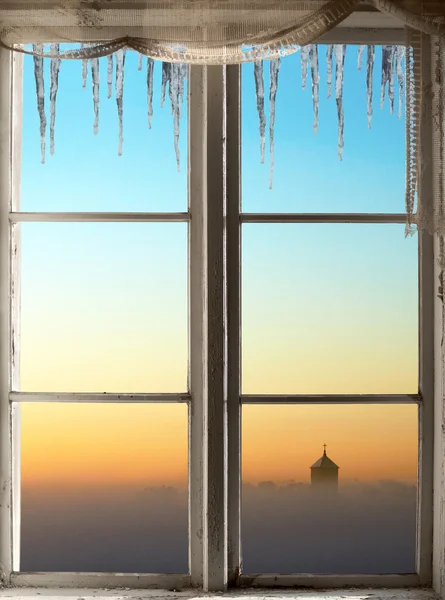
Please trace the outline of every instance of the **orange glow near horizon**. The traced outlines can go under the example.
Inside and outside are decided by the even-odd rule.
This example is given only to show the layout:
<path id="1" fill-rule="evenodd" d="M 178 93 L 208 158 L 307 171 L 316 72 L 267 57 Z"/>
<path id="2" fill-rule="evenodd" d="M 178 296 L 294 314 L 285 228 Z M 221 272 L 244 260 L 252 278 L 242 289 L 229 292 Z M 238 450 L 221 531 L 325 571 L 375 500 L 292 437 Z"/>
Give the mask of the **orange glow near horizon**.
<path id="1" fill-rule="evenodd" d="M 22 441 L 22 479 L 23 485 L 95 486 L 131 485 L 184 487 L 187 483 L 187 405 L 129 404 L 38 404 L 21 405 Z"/>
<path id="2" fill-rule="evenodd" d="M 49 489 L 60 487 L 169 486 L 184 488 L 187 484 L 187 407 L 183 405 L 170 405 L 24 404 L 21 408 L 22 432 L 22 482 L 25 487 L 45 486 Z M 322 444 L 327 442 L 327 453 L 340 467 L 340 481 L 360 480 L 366 482 L 390 479 L 415 483 L 417 468 L 417 406 L 386 406 L 372 405 L 358 406 L 244 406 L 242 448 L 243 481 L 253 483 L 270 480 L 280 483 L 288 481 L 309 481 L 310 467 L 322 454 Z"/>
<path id="3" fill-rule="evenodd" d="M 243 449 L 242 453 L 243 481 L 255 483 L 266 480 L 278 482 L 295 481 L 307 482 L 310 478 L 310 467 L 323 453 L 323 444 L 327 443 L 327 454 L 340 467 L 339 476 L 340 482 L 356 480 L 369 482 L 389 479 L 414 483 L 417 476 L 417 407 L 413 405 L 355 405 L 281 406 L 243 406 Z"/>

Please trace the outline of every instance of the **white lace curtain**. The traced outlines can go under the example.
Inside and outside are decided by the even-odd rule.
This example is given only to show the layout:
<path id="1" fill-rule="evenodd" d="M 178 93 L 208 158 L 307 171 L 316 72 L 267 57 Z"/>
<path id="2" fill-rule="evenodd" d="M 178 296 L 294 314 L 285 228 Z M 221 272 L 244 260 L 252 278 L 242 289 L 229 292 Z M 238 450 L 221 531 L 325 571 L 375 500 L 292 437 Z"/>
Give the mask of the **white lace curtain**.
<path id="1" fill-rule="evenodd" d="M 129 47 L 148 57 L 169 63 L 190 64 L 230 64 L 279 58 L 315 42 L 365 4 L 396 18 L 407 28 L 407 170 L 406 203 L 408 225 L 445 234 L 444 203 L 444 179 L 445 113 L 443 93 L 445 18 L 445 0 L 347 0 L 10 0 L 0 0 L 0 44 L 10 49 L 55 59 L 95 59 Z M 439 175 L 434 188 L 434 200 L 419 197 L 420 141 L 422 122 L 422 99 L 426 93 L 433 93 L 435 139 L 437 143 L 436 160 Z M 424 89 L 422 78 L 422 34 L 427 34 L 434 48 L 435 84 L 432 91 Z"/>

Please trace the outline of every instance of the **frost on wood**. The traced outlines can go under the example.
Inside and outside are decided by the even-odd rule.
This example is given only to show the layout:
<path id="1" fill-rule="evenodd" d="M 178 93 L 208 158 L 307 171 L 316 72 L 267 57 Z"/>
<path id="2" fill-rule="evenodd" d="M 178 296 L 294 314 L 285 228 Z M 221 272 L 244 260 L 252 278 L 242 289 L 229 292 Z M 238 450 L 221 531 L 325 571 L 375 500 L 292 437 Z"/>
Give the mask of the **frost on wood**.
<path id="1" fill-rule="evenodd" d="M 306 83 L 308 71 L 308 63 L 309 57 L 310 45 L 306 45 L 308 46 L 303 46 L 300 48 L 301 60 L 301 68 L 302 86 L 302 90 L 306 89 Z"/>
<path id="2" fill-rule="evenodd" d="M 315 135 L 318 131 L 319 100 L 319 80 L 320 82 L 319 71 L 318 46 L 314 44 L 310 46 L 309 55 L 311 71 L 312 87 L 312 97 L 313 101 L 314 119 L 313 128 Z"/>
<path id="3" fill-rule="evenodd" d="M 269 129 L 270 143 L 270 181 L 269 186 L 272 190 L 274 163 L 274 135 L 275 117 L 276 107 L 275 107 L 278 84 L 278 78 L 281 59 L 277 58 L 270 61 L 270 93 L 269 97 L 270 119 Z"/>
<path id="4" fill-rule="evenodd" d="M 37 107 L 40 121 L 40 134 L 41 156 L 41 161 L 43 165 L 45 162 L 45 147 L 46 125 L 46 118 L 44 102 L 44 59 L 40 56 L 34 56 L 34 70 L 36 86 Z M 43 53 L 44 49 L 43 44 L 34 44 L 32 50 L 36 53 Z"/>
<path id="5" fill-rule="evenodd" d="M 367 110 L 368 128 L 371 128 L 371 123 L 373 111 L 372 105 L 373 95 L 373 75 L 375 55 L 375 47 L 372 45 L 368 45 L 367 50 L 367 68 L 366 73 L 367 95 Z"/>
<path id="6" fill-rule="evenodd" d="M 108 99 L 110 99 L 112 95 L 112 91 L 113 69 L 113 56 L 112 54 L 108 56 L 107 57 L 107 77 L 108 95 Z"/>
<path id="7" fill-rule="evenodd" d="M 401 118 L 403 103 L 404 83 L 403 60 L 405 56 L 405 46 L 396 46 L 396 71 L 398 82 L 399 89 L 398 108 L 398 118 Z"/>
<path id="8" fill-rule="evenodd" d="M 54 155 L 55 124 L 56 110 L 56 101 L 58 89 L 59 72 L 61 63 L 61 58 L 52 58 L 50 62 L 50 151 L 51 155 Z M 59 44 L 51 44 L 51 54 L 56 56 L 59 52 Z"/>
<path id="9" fill-rule="evenodd" d="M 340 160 L 342 160 L 342 155 L 344 144 L 344 120 L 343 97 L 344 67 L 346 49 L 346 45 L 335 45 L 334 48 L 336 67 L 336 77 L 335 86 L 338 121 L 338 155 Z"/>
<path id="10" fill-rule="evenodd" d="M 331 97 L 332 87 L 332 79 L 333 65 L 332 61 L 333 55 L 333 45 L 328 45 L 327 48 L 326 56 L 327 70 L 327 97 L 329 98 Z"/>
<path id="11" fill-rule="evenodd" d="M 358 49 L 358 61 L 357 66 L 358 70 L 361 70 L 362 68 L 363 58 L 363 54 L 366 47 L 365 45 L 360 45 Z"/>
<path id="12" fill-rule="evenodd" d="M 386 88 L 388 85 L 388 95 L 390 103 L 390 112 L 392 115 L 394 108 L 394 76 L 395 46 L 383 45 L 382 48 L 382 62 L 381 83 L 380 104 L 380 108 L 383 108 L 384 104 Z"/>
<path id="13" fill-rule="evenodd" d="M 148 58 L 147 61 L 147 102 L 148 124 L 148 128 L 151 129 L 151 122 L 153 114 L 153 83 L 154 65 L 154 61 L 152 58 Z"/>
<path id="14" fill-rule="evenodd" d="M 123 97 L 124 75 L 124 69 L 126 50 L 124 49 L 120 49 L 115 53 L 116 65 L 116 100 L 118 112 L 119 124 L 118 156 L 122 156 L 123 138 Z"/>
<path id="15" fill-rule="evenodd" d="M 259 119 L 260 145 L 261 163 L 264 163 L 265 155 L 265 139 L 266 119 L 264 107 L 264 90 L 263 67 L 263 61 L 256 61 L 254 64 L 254 73 L 256 97 L 257 108 Z"/>
<path id="16" fill-rule="evenodd" d="M 93 101 L 95 118 L 94 123 L 94 132 L 95 136 L 98 132 L 99 120 L 99 95 L 100 81 L 99 62 L 99 58 L 92 58 L 91 61 L 92 88 L 93 96 Z"/>

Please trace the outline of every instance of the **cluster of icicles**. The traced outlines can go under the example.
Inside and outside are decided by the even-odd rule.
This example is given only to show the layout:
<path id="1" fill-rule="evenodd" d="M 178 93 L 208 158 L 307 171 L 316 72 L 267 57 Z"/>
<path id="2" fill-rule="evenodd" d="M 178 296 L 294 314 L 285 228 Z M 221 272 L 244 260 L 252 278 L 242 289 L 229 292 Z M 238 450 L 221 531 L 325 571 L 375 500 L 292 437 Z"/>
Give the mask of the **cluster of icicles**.
<path id="1" fill-rule="evenodd" d="M 174 145 L 178 170 L 180 163 L 179 143 L 180 123 L 184 94 L 185 81 L 188 71 L 187 65 L 162 62 L 161 108 L 164 104 L 167 88 L 169 96 L 174 125 Z M 398 100 L 398 117 L 402 112 L 404 85 L 404 75 L 403 62 L 405 51 L 405 46 L 383 45 L 382 50 L 380 108 L 383 108 L 387 89 L 391 114 L 394 110 L 396 76 L 399 89 Z M 338 156 L 341 161 L 344 144 L 344 121 L 343 100 L 344 68 L 347 45 L 328 45 L 326 53 L 327 71 L 327 92 L 328 98 L 332 96 L 333 66 L 335 61 L 335 93 L 338 121 Z M 126 50 L 122 49 L 106 57 L 108 64 L 107 74 L 108 98 L 112 97 L 113 75 L 115 71 L 115 91 L 119 123 L 118 154 L 122 155 L 123 137 L 123 103 L 124 71 Z M 317 134 L 319 114 L 319 45 L 313 44 L 300 48 L 302 80 L 302 86 L 305 90 L 309 67 L 311 76 L 314 117 L 313 130 Z M 34 67 L 36 84 L 37 104 L 40 121 L 40 135 L 42 162 L 45 162 L 46 131 L 47 123 L 45 109 L 44 60 L 41 56 L 34 56 Z M 269 109 L 270 185 L 271 188 L 274 163 L 274 139 L 275 111 L 279 72 L 281 59 L 277 58 L 269 61 L 270 76 Z M 263 73 L 264 61 L 256 61 L 254 65 L 254 71 L 260 138 L 261 162 L 264 162 L 265 154 L 266 132 L 265 95 Z M 366 49 L 366 74 L 368 127 L 372 126 L 373 76 L 375 57 L 375 46 L 358 46 L 358 69 L 362 70 L 363 58 Z M 89 65 L 91 72 L 94 112 L 94 133 L 97 134 L 99 125 L 99 58 L 82 59 L 82 86 L 86 89 Z M 57 92 L 61 58 L 50 58 L 50 152 L 54 155 L 54 140 Z M 154 60 L 147 57 L 146 70 L 148 127 L 150 128 L 153 114 L 153 86 Z M 59 53 L 59 44 L 51 44 L 51 53 L 53 57 Z M 43 54 L 41 44 L 33 47 L 36 54 Z M 138 70 L 142 70 L 143 56 L 139 55 Z"/>
<path id="2" fill-rule="evenodd" d="M 174 145 L 178 170 L 180 163 L 179 138 L 185 83 L 188 71 L 187 65 L 162 62 L 162 77 L 161 108 L 164 104 L 167 86 L 174 123 Z M 119 124 L 118 149 L 118 156 L 122 155 L 123 143 L 123 108 L 124 72 L 126 49 L 121 49 L 107 57 L 107 77 L 108 99 L 112 97 L 113 81 L 113 74 L 115 74 L 115 93 Z M 45 108 L 44 57 L 35 55 L 34 60 L 34 70 L 36 85 L 37 106 L 40 120 L 41 161 L 45 163 L 46 145 L 46 132 L 47 122 Z M 99 96 L 100 84 L 99 57 L 90 59 L 82 59 L 82 85 L 86 90 L 89 65 L 91 70 L 92 91 L 94 110 L 94 134 L 98 134 L 99 124 Z M 62 58 L 50 58 L 50 154 L 54 155 L 56 104 L 59 82 L 59 74 Z M 153 86 L 154 62 L 153 58 L 147 58 L 146 73 L 148 128 L 151 128 L 151 122 L 153 114 Z M 51 52 L 52 56 L 59 54 L 59 44 L 51 44 Z M 141 71 L 143 66 L 143 56 L 139 55 L 137 70 Z M 36 54 L 42 54 L 42 45 L 34 45 L 33 49 Z"/>
<path id="3" fill-rule="evenodd" d="M 395 85 L 396 75 L 399 88 L 398 101 L 398 118 L 402 113 L 404 86 L 404 73 L 403 62 L 405 54 L 405 46 L 383 45 L 382 50 L 381 83 L 380 96 L 380 108 L 383 108 L 387 89 L 391 115 L 394 111 L 395 93 Z M 327 76 L 327 98 L 332 96 L 333 64 L 335 59 L 335 96 L 337 109 L 338 127 L 338 156 L 341 161 L 344 144 L 344 115 L 343 102 L 344 68 L 347 45 L 328 45 L 326 50 Z M 308 70 L 310 66 L 312 85 L 312 96 L 314 116 L 313 128 L 315 135 L 318 130 L 319 108 L 319 45 L 313 44 L 300 48 L 301 61 L 302 89 L 306 89 Z M 270 60 L 269 123 L 270 174 L 270 188 L 272 188 L 274 161 L 274 133 L 276 97 L 278 86 L 278 78 L 281 58 Z M 265 96 L 263 74 L 263 61 L 254 62 L 254 72 L 256 92 L 257 107 L 259 118 L 261 162 L 264 163 L 265 153 L 266 116 L 264 106 Z M 366 61 L 367 110 L 368 126 L 370 129 L 373 111 L 373 75 L 375 59 L 375 45 L 360 45 L 358 49 L 358 59 L 357 64 L 358 70 L 362 70 L 364 50 L 367 50 Z"/>

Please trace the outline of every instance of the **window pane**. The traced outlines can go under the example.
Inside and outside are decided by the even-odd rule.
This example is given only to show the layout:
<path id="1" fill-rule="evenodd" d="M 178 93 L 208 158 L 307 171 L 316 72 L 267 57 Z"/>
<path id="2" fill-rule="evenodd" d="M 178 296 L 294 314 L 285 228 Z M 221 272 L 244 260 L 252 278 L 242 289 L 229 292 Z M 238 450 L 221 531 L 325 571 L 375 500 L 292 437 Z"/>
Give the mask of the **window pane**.
<path id="1" fill-rule="evenodd" d="M 245 573 L 270 572 L 293 573 L 415 573 L 417 432 L 417 407 L 413 405 L 371 406 L 295 406 L 243 406 L 243 473 L 242 526 L 243 566 Z M 323 458 L 323 443 L 327 443 L 327 458 Z"/>
<path id="2" fill-rule="evenodd" d="M 187 573 L 188 532 L 187 485 L 187 405 L 64 405 L 52 404 L 26 404 L 21 406 L 22 496 L 21 571 L 148 572 Z"/>
<path id="3" fill-rule="evenodd" d="M 187 385 L 187 223 L 23 223 L 22 228 L 22 292 L 21 391 L 82 392 L 184 392 Z"/>
<path id="4" fill-rule="evenodd" d="M 21 210 L 29 211 L 187 211 L 187 82 L 185 86 L 184 102 L 180 127 L 181 172 L 177 172 L 174 144 L 174 128 L 168 92 L 164 107 L 160 107 L 161 89 L 161 62 L 155 61 L 154 72 L 153 109 L 152 128 L 148 129 L 146 57 L 142 71 L 138 71 L 138 55 L 134 52 L 127 52 L 125 62 L 123 109 L 123 154 L 118 157 L 118 138 L 119 124 L 115 92 L 115 72 L 113 76 L 113 98 L 107 99 L 107 58 L 100 58 L 99 127 L 97 136 L 93 132 L 94 117 L 90 68 L 86 89 L 82 89 L 82 61 L 62 61 L 59 76 L 55 130 L 55 154 L 50 156 L 49 123 L 49 111 L 47 106 L 46 164 L 41 164 L 39 116 L 37 110 L 33 58 L 27 56 L 24 60 L 23 132 L 21 194 Z M 44 59 L 46 83 L 49 87 L 49 59 Z"/>
<path id="5" fill-rule="evenodd" d="M 418 361 L 418 318 L 417 237 L 404 239 L 404 225 L 311 224 L 245 224 L 243 229 L 242 282 L 242 359 L 243 393 L 274 394 L 363 394 L 417 393 Z"/>
<path id="6" fill-rule="evenodd" d="M 362 71 L 357 71 L 357 46 L 348 46 L 345 61 L 343 104 L 344 108 L 344 141 L 343 160 L 339 162 L 337 146 L 337 108 L 335 94 L 335 59 L 333 77 L 333 94 L 329 100 L 327 94 L 326 45 L 319 47 L 320 77 L 318 134 L 314 135 L 310 68 L 308 74 L 306 89 L 302 91 L 301 56 L 299 52 L 281 59 L 276 102 L 275 137 L 275 162 L 272 191 L 269 185 L 269 62 L 264 62 L 265 105 L 267 124 L 265 163 L 260 165 L 259 120 L 257 110 L 253 64 L 242 65 L 242 184 L 243 212 L 288 212 L 317 213 L 354 212 L 358 213 L 405 212 L 405 129 L 404 108 L 401 118 L 397 119 L 398 85 L 395 92 L 395 113 L 390 115 L 387 96 L 384 109 L 380 111 L 381 62 L 381 47 L 376 47 L 373 83 L 373 110 L 372 127 L 368 130 L 366 87 L 366 50 Z"/>

